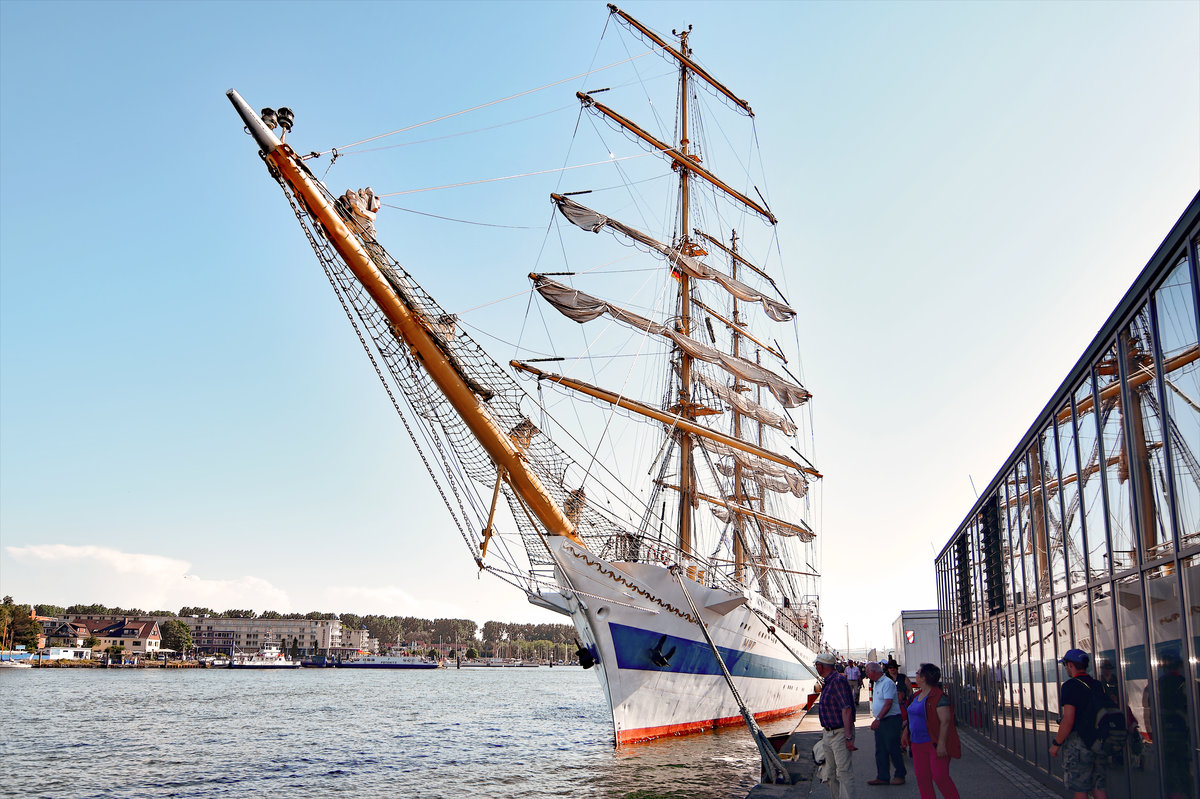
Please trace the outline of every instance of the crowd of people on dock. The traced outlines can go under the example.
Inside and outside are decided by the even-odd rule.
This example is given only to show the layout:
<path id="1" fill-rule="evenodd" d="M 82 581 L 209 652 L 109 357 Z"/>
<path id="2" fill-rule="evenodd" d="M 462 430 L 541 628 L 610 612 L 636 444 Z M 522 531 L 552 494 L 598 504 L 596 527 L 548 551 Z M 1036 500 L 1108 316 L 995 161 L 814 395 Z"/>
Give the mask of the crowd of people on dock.
<path id="1" fill-rule="evenodd" d="M 935 799 L 935 784 L 944 799 L 959 799 L 959 793 L 949 773 L 949 760 L 961 757 L 961 748 L 950 698 L 942 691 L 940 667 L 924 662 L 916 672 L 913 686 L 897 662 L 841 662 L 829 652 L 816 657 L 815 667 L 823 681 L 818 712 L 823 732 L 821 743 L 823 757 L 828 761 L 827 776 L 833 799 L 853 799 L 852 754 L 859 749 L 855 743 L 855 726 L 864 678 L 870 681 L 871 729 L 874 733 L 876 777 L 866 783 L 871 786 L 904 785 L 909 774 L 904 752 L 910 752 L 913 770 L 922 799 Z"/>
<path id="2" fill-rule="evenodd" d="M 855 725 L 864 678 L 870 682 L 870 727 L 874 734 L 876 777 L 866 782 L 868 786 L 905 785 L 908 769 L 904 752 L 909 752 L 921 799 L 959 799 L 959 792 L 949 773 L 950 761 L 963 756 L 951 699 L 942 689 L 940 667 L 923 662 L 917 670 L 912 685 L 898 662 L 841 662 L 831 653 L 818 654 L 814 665 L 823 682 L 820 692 L 819 717 L 823 732 L 816 758 L 827 763 L 825 774 L 833 799 L 853 799 L 852 753 L 859 749 L 855 744 Z M 1060 720 L 1050 747 L 1050 757 L 1062 759 L 1066 785 L 1076 799 L 1107 799 L 1102 756 L 1105 744 L 1119 737 L 1124 725 L 1109 723 L 1108 716 L 1120 715 L 1105 689 L 1105 683 L 1089 675 L 1090 655 L 1073 647 L 1060 660 L 1068 677 L 1059 688 Z"/>

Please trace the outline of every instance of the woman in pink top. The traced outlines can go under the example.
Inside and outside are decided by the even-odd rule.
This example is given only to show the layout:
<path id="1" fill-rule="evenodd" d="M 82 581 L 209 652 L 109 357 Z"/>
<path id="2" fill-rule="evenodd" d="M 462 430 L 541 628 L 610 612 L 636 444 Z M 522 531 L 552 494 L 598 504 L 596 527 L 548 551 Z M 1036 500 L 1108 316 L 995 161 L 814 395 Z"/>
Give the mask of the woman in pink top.
<path id="1" fill-rule="evenodd" d="M 916 675 L 917 694 L 910 702 L 908 709 L 908 723 L 901 736 L 901 746 L 912 748 L 913 764 L 921 799 L 935 799 L 935 783 L 945 799 L 959 799 L 959 793 L 949 774 L 950 758 L 961 758 L 961 746 L 956 729 L 950 700 L 941 689 L 940 670 L 935 664 L 922 663 Z"/>

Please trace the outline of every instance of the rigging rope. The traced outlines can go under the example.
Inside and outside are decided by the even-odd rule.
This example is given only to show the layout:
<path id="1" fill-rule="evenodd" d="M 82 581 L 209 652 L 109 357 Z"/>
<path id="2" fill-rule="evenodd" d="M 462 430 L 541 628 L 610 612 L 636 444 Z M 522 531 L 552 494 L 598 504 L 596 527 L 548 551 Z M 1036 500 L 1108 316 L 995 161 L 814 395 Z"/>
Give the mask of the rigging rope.
<path id="1" fill-rule="evenodd" d="M 599 72 L 603 71 L 651 54 L 654 51 L 648 50 L 638 55 L 583 73 L 509 96 L 423 122 L 417 123 L 406 127 L 358 141 L 351 144 L 318 153 L 323 155 L 334 150 L 343 150 L 430 124 L 448 119 L 537 92 Z"/>
<path id="2" fill-rule="evenodd" d="M 561 172 L 645 157 L 657 151 L 588 163 L 551 169 L 541 170 L 507 176 L 470 181 L 382 194 L 375 194 L 380 198 L 397 196 L 487 183 Z"/>

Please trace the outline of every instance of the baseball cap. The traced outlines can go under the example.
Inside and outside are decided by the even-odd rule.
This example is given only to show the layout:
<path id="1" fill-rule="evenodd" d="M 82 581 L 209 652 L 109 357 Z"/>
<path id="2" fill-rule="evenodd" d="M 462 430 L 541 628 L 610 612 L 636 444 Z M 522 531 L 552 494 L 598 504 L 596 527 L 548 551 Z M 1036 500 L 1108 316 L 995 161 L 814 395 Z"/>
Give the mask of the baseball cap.
<path id="1" fill-rule="evenodd" d="M 1089 665 L 1090 660 L 1090 656 L 1082 650 L 1073 648 L 1067 651 L 1059 661 L 1063 663 L 1072 663 L 1085 668 Z"/>

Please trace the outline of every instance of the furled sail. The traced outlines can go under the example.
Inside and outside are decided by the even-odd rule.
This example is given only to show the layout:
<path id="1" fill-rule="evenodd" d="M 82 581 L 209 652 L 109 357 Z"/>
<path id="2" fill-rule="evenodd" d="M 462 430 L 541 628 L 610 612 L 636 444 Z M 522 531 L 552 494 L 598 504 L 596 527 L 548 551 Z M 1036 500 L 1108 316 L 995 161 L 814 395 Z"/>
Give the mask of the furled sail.
<path id="1" fill-rule="evenodd" d="M 713 440 L 700 437 L 695 438 L 705 449 L 719 457 L 731 457 L 742 466 L 756 474 L 768 475 L 788 479 L 806 480 L 800 475 L 809 474 L 815 477 L 820 477 L 819 472 L 797 465 L 787 466 L 766 459 Z"/>
<path id="2" fill-rule="evenodd" d="M 536 290 L 562 314 L 579 323 L 590 321 L 606 314 L 619 321 L 643 331 L 664 337 L 672 341 L 691 357 L 719 366 L 735 376 L 768 389 L 785 408 L 797 407 L 807 401 L 811 395 L 807 390 L 748 360 L 722 352 L 663 325 L 541 275 L 531 275 Z"/>
<path id="3" fill-rule="evenodd" d="M 801 476 L 787 473 L 777 476 L 768 474 L 760 470 L 744 467 L 742 473 L 743 479 L 748 479 L 753 483 L 765 489 L 780 493 L 790 493 L 799 498 L 805 497 L 808 491 L 808 483 Z M 717 470 L 726 477 L 731 477 L 736 473 L 732 462 L 723 461 L 716 464 Z"/>
<path id="4" fill-rule="evenodd" d="M 741 395 L 726 385 L 703 374 L 698 374 L 697 379 L 717 396 L 744 416 L 750 417 L 761 423 L 778 429 L 788 435 L 792 435 L 797 430 L 796 425 L 786 418 L 765 408 L 757 403 Z"/>
<path id="5" fill-rule="evenodd" d="M 766 531 L 780 536 L 791 537 L 797 537 L 806 542 L 814 539 L 815 535 L 811 532 L 795 526 L 775 523 L 756 514 L 752 517 L 756 519 L 756 524 Z M 711 509 L 714 516 L 726 523 L 740 515 L 736 506 L 732 514 L 728 508 L 715 504 Z"/>
<path id="6" fill-rule="evenodd" d="M 698 259 L 687 255 L 631 227 L 597 212 L 561 195 L 551 195 L 562 214 L 573 224 L 583 229 L 598 233 L 604 226 L 614 230 L 664 255 L 672 266 L 680 269 L 693 278 L 716 282 L 737 298 L 746 302 L 759 303 L 770 318 L 778 322 L 790 321 L 795 315 L 795 311 L 785 304 L 768 297 L 752 287 L 718 270 L 711 268 Z"/>

